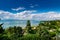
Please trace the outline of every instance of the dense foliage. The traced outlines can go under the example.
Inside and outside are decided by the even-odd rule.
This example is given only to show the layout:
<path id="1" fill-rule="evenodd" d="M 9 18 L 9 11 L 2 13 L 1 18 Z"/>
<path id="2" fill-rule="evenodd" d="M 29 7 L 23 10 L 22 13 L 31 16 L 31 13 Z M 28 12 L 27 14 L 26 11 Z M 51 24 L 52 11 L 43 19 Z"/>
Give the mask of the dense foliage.
<path id="1" fill-rule="evenodd" d="M 39 21 L 41 22 L 37 25 L 39 26 L 33 27 L 31 27 L 31 25 L 30 20 L 28 20 L 25 28 L 23 29 L 22 27 L 18 26 L 10 27 L 6 29 L 3 29 L 2 24 L 3 26 L 3 22 L 1 25 L 0 23 L 0 40 L 57 40 L 55 39 L 59 40 L 60 36 L 60 21 L 59 20 L 47 21 Z"/>

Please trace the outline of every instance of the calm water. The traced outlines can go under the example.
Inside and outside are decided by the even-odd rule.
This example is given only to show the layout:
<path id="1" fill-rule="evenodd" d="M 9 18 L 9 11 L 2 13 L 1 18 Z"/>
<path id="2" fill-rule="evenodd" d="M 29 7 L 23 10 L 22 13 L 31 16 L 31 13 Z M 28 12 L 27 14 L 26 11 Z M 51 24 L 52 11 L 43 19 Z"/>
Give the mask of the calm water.
<path id="1" fill-rule="evenodd" d="M 4 23 L 3 26 L 3 28 L 7 28 L 11 26 L 11 27 L 15 26 L 19 26 L 24 27 L 26 26 L 26 20 L 0 20 L 0 24 L 3 23 Z M 31 21 L 31 25 L 33 26 L 37 26 L 39 22 L 40 21 Z"/>

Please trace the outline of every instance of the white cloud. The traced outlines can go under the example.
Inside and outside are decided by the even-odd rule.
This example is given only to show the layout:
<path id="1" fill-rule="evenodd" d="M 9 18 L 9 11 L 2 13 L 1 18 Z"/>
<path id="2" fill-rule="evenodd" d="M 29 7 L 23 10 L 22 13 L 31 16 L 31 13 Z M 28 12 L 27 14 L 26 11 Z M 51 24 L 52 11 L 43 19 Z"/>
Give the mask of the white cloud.
<path id="1" fill-rule="evenodd" d="M 45 13 L 42 13 L 33 15 L 33 17 L 36 21 L 36 19 L 39 20 L 60 20 L 60 14 L 56 12 L 49 12 Z"/>
<path id="2" fill-rule="evenodd" d="M 24 10 L 26 8 L 22 7 L 17 7 L 19 8 L 12 8 L 13 12 L 14 11 Z"/>
<path id="3" fill-rule="evenodd" d="M 30 8 L 33 8 L 38 6 L 38 4 L 32 5 L 34 4 L 30 4 Z"/>
<path id="4" fill-rule="evenodd" d="M 29 7 L 34 8 L 36 6 L 31 6 Z"/>
<path id="5" fill-rule="evenodd" d="M 6 11 L 4 11 L 0 10 L 0 18 L 3 19 L 10 19 L 14 18 L 14 14 L 10 12 Z"/>
<path id="6" fill-rule="evenodd" d="M 22 20 L 31 19 L 31 15 L 33 12 L 37 12 L 34 10 L 28 10 L 30 11 L 26 10 L 28 11 L 23 11 L 19 13 L 17 13 L 15 17 L 19 19 L 20 18 Z"/>
<path id="7" fill-rule="evenodd" d="M 16 19 L 23 20 L 30 19 L 30 14 L 37 11 L 34 10 L 28 10 L 30 11 L 26 10 L 28 11 L 23 11 L 19 13 L 14 14 L 10 12 L 6 11 L 2 11 L 1 9 L 0 14 L 0 18 L 3 19 Z"/>
<path id="8" fill-rule="evenodd" d="M 4 11 L 0 10 L 0 18 L 4 20 L 5 19 L 12 19 L 25 20 L 29 20 L 27 19 L 32 20 L 60 20 L 60 13 L 55 12 L 51 12 L 41 13 L 37 13 L 35 14 L 33 13 L 37 11 L 33 10 L 28 10 L 24 11 L 14 14 L 10 12 L 6 11 Z"/>

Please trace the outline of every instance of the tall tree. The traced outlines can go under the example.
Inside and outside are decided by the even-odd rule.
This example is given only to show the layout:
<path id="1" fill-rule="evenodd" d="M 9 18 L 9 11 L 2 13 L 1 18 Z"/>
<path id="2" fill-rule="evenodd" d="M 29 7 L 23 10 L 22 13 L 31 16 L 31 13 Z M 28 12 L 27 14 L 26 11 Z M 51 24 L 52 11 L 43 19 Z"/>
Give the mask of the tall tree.
<path id="1" fill-rule="evenodd" d="M 3 26 L 2 28 L 3 23 L 1 24 L 0 25 L 0 33 L 3 33 L 4 31 Z"/>
<path id="2" fill-rule="evenodd" d="M 17 27 L 16 26 L 12 27 L 14 28 L 14 33 L 17 33 Z"/>
<path id="3" fill-rule="evenodd" d="M 30 20 L 27 20 L 26 30 L 29 34 L 31 31 L 31 25 Z"/>

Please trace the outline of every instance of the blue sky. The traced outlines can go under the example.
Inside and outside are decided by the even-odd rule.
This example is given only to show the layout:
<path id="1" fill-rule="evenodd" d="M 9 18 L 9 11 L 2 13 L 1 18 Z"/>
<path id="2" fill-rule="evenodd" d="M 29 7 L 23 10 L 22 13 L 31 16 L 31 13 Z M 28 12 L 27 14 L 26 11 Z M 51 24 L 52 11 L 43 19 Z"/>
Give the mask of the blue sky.
<path id="1" fill-rule="evenodd" d="M 3 18 L 3 19 L 13 19 L 14 18 L 14 19 L 18 19 L 21 18 L 22 19 L 25 18 L 25 20 L 30 18 L 30 19 L 32 18 L 33 19 L 33 18 L 35 19 L 38 18 L 38 20 L 41 20 L 39 18 L 43 19 L 43 18 L 46 18 L 46 15 L 48 15 L 49 14 L 50 16 L 47 16 L 48 17 L 52 16 L 50 14 L 54 14 L 55 15 L 54 17 L 49 19 L 50 20 L 50 19 L 56 19 L 55 16 L 59 15 L 58 18 L 59 19 L 60 16 L 60 0 L 0 0 L 0 18 Z M 32 15 L 35 15 L 32 17 Z M 43 15 L 43 16 L 40 16 L 40 15 Z M 7 14 L 9 15 L 7 16 Z M 37 16 L 37 17 L 34 17 Z M 4 17 L 7 17 L 7 18 Z M 56 14 L 58 14 L 56 15 Z M 15 17 L 17 17 L 15 18 Z M 4 13 L 4 14 L 3 14 Z M 28 14 L 27 14 L 28 13 Z M 43 14 L 44 14 L 44 15 Z M 1 16 L 2 15 L 2 16 Z M 44 15 L 45 15 L 45 16 Z M 43 17 L 44 16 L 44 17 Z M 28 17 L 28 18 L 27 17 Z M 31 18 L 30 18 L 31 17 Z M 47 18 L 48 19 L 48 18 Z M 46 19 L 45 20 L 46 20 Z"/>
<path id="2" fill-rule="evenodd" d="M 0 0 L 0 10 L 3 10 L 13 12 L 17 12 L 15 11 L 10 10 L 13 8 L 24 7 L 26 11 L 27 10 L 37 10 L 42 12 L 53 11 L 60 11 L 60 0 Z M 22 11 L 24 10 L 19 10 Z"/>

